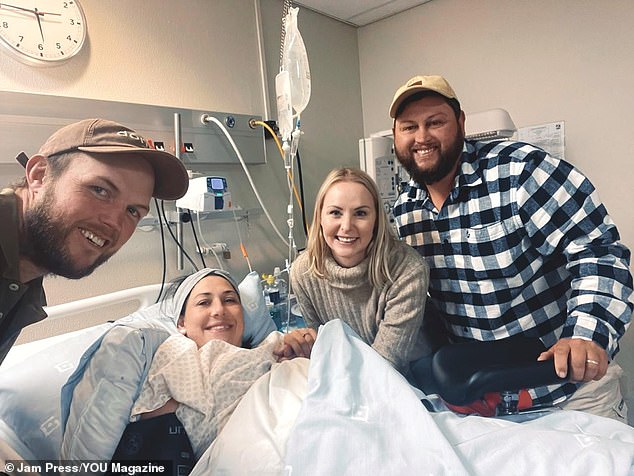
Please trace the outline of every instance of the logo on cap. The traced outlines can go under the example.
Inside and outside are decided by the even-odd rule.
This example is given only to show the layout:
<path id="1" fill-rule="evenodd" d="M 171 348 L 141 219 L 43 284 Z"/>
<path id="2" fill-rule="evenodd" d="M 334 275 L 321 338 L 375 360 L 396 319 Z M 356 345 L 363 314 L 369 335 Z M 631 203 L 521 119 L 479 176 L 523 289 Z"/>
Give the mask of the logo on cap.
<path id="1" fill-rule="evenodd" d="M 129 138 L 136 141 L 140 142 L 143 147 L 147 148 L 148 146 L 146 140 L 141 136 L 132 131 L 126 130 L 121 130 L 117 132 L 117 135 Z"/>

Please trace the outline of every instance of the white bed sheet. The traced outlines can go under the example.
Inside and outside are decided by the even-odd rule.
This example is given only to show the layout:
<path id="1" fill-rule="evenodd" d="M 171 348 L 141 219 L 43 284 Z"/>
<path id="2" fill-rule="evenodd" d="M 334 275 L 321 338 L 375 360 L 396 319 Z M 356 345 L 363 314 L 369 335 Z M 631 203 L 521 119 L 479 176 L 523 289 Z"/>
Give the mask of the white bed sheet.
<path id="1" fill-rule="evenodd" d="M 617 421 L 573 411 L 558 411 L 540 419 L 519 423 L 475 416 L 463 417 L 449 412 L 429 413 L 403 377 L 395 371 L 341 321 L 332 321 L 321 328 L 311 358 L 306 385 L 306 361 L 299 360 L 282 363 L 258 381 L 247 393 L 223 431 L 199 461 L 192 474 L 253 475 L 347 475 L 462 474 L 479 475 L 502 474 L 549 475 L 554 474 L 578 475 L 599 474 L 621 475 L 634 474 L 634 429 Z"/>

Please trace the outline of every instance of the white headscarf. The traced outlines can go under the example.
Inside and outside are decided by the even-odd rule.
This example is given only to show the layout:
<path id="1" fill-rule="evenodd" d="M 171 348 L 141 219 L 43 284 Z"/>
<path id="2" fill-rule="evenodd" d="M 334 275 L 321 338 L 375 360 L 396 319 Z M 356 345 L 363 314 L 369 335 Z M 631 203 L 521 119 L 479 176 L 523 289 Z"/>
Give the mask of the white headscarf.
<path id="1" fill-rule="evenodd" d="M 239 296 L 240 294 L 238 285 L 231 275 L 225 271 L 220 269 L 204 268 L 188 276 L 180 285 L 169 303 L 167 303 L 167 313 L 173 318 L 175 323 L 177 323 L 186 301 L 193 288 L 199 281 L 208 276 L 218 276 L 227 280 L 231 285 Z"/>

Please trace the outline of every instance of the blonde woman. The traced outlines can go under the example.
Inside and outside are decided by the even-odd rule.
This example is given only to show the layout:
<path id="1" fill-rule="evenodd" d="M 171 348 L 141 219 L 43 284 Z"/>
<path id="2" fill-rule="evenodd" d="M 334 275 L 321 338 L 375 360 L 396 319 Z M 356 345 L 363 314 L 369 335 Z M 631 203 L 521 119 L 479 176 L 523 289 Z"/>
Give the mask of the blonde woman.
<path id="1" fill-rule="evenodd" d="M 312 345 L 317 327 L 332 319 L 342 319 L 364 340 L 406 377 L 411 377 L 411 362 L 431 355 L 436 339 L 427 322 L 423 319 L 429 278 L 429 267 L 415 250 L 396 238 L 381 203 L 377 186 L 371 177 L 363 171 L 352 168 L 339 168 L 330 172 L 318 192 L 306 250 L 293 263 L 290 274 L 291 284 L 310 332 L 301 329 L 293 332 L 294 338 Z"/>

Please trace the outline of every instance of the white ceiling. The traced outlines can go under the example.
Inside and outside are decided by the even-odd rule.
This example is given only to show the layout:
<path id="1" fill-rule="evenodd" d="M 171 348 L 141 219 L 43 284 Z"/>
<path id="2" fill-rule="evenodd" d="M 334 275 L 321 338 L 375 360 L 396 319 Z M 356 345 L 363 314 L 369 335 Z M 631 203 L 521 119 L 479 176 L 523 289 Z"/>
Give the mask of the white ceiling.
<path id="1" fill-rule="evenodd" d="M 295 5 L 302 6 L 355 26 L 363 26 L 393 15 L 428 2 L 432 0 L 301 0 L 292 2 Z"/>

